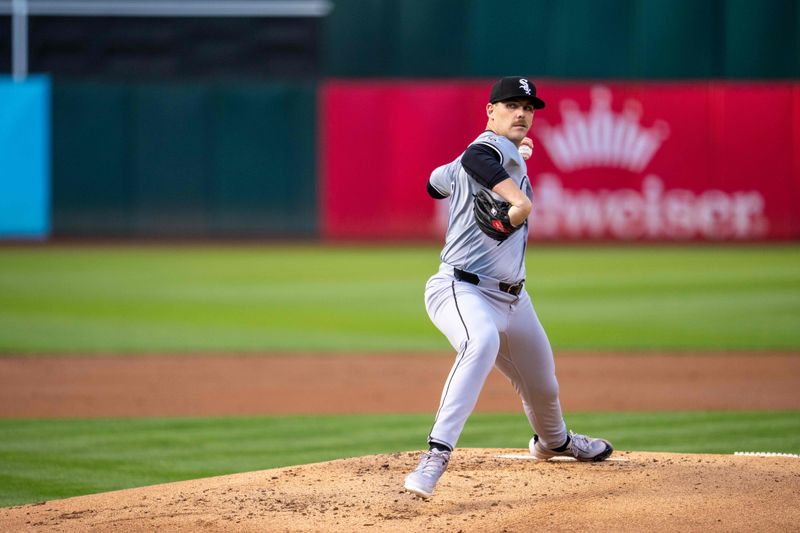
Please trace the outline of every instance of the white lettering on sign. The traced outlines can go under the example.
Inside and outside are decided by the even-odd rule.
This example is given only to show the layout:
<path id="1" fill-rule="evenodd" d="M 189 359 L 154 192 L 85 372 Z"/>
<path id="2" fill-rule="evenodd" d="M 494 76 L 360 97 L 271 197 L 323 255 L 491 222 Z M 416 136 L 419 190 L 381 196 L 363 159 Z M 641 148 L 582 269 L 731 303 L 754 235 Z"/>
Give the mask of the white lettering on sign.
<path id="1" fill-rule="evenodd" d="M 729 193 L 718 190 L 708 190 L 697 193 L 683 189 L 665 189 L 662 179 L 652 174 L 645 177 L 640 190 L 628 189 L 604 190 L 566 190 L 558 176 L 549 173 L 537 176 L 533 190 L 533 212 L 531 216 L 531 236 L 538 238 L 595 238 L 608 237 L 627 240 L 644 238 L 681 240 L 698 237 L 712 240 L 731 239 L 747 239 L 763 237 L 768 230 L 768 222 L 764 214 L 764 197 L 757 191 L 740 191 Z"/>

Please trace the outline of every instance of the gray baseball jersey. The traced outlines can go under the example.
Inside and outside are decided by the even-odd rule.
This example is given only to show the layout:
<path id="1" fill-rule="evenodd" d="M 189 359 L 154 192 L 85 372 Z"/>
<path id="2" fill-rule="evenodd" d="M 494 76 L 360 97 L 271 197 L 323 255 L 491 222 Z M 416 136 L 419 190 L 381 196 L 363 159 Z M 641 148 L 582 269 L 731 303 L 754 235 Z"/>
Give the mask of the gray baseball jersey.
<path id="1" fill-rule="evenodd" d="M 483 186 L 470 176 L 461 165 L 461 156 L 454 161 L 434 170 L 430 178 L 430 183 L 441 195 L 449 197 L 449 222 L 444 247 L 441 254 L 442 262 L 469 272 L 507 282 L 514 283 L 525 279 L 525 254 L 528 235 L 527 223 L 501 244 L 485 235 L 475 223 L 472 213 L 473 207 L 473 195 Z M 526 164 L 515 145 L 507 138 L 486 130 L 473 143 L 482 144 L 494 149 L 500 157 L 500 161 L 512 179 L 530 199 L 533 193 L 528 179 Z M 497 199 L 502 200 L 496 193 L 491 194 Z"/>

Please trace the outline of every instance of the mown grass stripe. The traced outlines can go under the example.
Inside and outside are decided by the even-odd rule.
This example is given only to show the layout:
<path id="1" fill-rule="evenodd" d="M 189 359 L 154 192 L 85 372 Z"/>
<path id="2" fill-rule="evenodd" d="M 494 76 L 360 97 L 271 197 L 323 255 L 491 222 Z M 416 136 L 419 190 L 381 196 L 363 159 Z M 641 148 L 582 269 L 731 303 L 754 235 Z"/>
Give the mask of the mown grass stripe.
<path id="1" fill-rule="evenodd" d="M 186 246 L 170 247 L 3 247 L 0 251 L 0 353 L 264 351 L 321 351 L 448 350 L 446 339 L 429 323 L 422 300 L 425 282 L 438 266 L 438 246 L 379 247 L 285 246 Z M 623 350 L 656 349 L 767 349 L 797 351 L 800 347 L 800 255 L 799 245 L 727 246 L 650 246 L 564 247 L 533 244 L 527 251 L 527 288 L 556 348 Z"/>

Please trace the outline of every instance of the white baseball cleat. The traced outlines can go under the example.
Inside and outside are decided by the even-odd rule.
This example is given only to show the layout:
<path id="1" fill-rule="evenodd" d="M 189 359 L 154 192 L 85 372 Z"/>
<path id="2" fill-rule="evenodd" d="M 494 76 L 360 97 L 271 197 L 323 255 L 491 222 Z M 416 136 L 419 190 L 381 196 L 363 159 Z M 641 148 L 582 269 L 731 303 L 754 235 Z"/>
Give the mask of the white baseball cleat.
<path id="1" fill-rule="evenodd" d="M 426 499 L 430 498 L 439 479 L 445 471 L 449 463 L 451 452 L 433 449 L 423 454 L 416 469 L 405 478 L 404 489 Z"/>
<path id="2" fill-rule="evenodd" d="M 559 456 L 573 457 L 579 461 L 588 462 L 593 462 L 602 461 L 608 458 L 613 452 L 613 448 L 609 441 L 599 438 L 593 438 L 583 435 L 574 433 L 570 431 L 568 437 L 568 442 L 562 451 L 557 451 L 546 448 L 539 442 L 537 434 L 530 440 L 529 447 L 531 453 L 537 460 L 547 460 Z"/>

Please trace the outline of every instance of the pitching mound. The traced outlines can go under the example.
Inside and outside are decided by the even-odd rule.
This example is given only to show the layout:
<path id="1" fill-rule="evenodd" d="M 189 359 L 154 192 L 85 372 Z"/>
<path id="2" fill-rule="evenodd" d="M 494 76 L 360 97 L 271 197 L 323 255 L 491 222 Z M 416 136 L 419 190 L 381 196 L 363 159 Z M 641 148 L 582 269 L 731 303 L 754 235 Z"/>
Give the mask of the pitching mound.
<path id="1" fill-rule="evenodd" d="M 615 453 L 608 462 L 592 464 L 563 461 L 542 463 L 522 458 L 523 450 L 458 449 L 432 500 L 424 501 L 402 492 L 403 476 L 416 465 L 417 452 L 364 457 L 139 488 L 61 500 L 0 510 L 0 530 L 115 531 L 196 530 L 259 531 L 469 531 L 594 530 L 656 530 L 793 531 L 800 522 L 800 458 L 762 457 L 626 452 Z"/>

